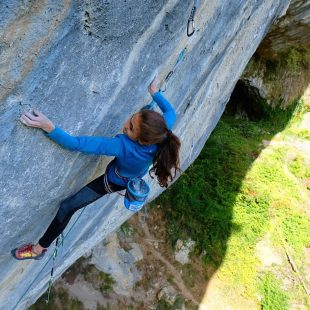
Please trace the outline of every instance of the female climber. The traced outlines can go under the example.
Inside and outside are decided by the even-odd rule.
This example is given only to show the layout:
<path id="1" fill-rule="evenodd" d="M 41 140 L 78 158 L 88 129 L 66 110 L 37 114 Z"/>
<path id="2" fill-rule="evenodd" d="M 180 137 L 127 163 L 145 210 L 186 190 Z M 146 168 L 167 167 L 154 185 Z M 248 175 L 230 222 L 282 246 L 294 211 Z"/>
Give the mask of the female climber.
<path id="1" fill-rule="evenodd" d="M 105 155 L 115 157 L 108 166 L 104 174 L 88 184 L 75 194 L 61 202 L 58 212 L 42 237 L 36 244 L 26 244 L 11 251 L 14 257 L 19 260 L 32 259 L 41 259 L 51 244 L 62 232 L 75 212 L 107 194 L 125 189 L 129 180 L 134 177 L 144 177 L 151 164 L 150 174 L 155 173 L 160 186 L 167 187 L 174 177 L 179 167 L 179 156 L 180 142 L 177 136 L 172 133 L 171 128 L 176 118 L 176 113 L 171 105 L 158 89 L 159 80 L 156 76 L 147 89 L 161 110 L 163 114 L 150 110 L 143 110 L 132 115 L 123 125 L 123 133 L 111 138 L 88 136 L 74 137 L 57 127 L 41 112 L 34 110 L 33 114 L 26 112 L 22 114 L 20 120 L 24 125 L 41 129 L 46 132 L 47 136 L 66 149 L 90 154 Z"/>

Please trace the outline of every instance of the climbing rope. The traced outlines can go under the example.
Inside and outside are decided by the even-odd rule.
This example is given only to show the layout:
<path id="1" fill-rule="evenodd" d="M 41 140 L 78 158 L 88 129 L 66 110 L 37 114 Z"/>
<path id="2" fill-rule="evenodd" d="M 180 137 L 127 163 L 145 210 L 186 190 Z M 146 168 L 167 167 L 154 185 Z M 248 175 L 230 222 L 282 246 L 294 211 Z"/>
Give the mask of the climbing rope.
<path id="1" fill-rule="evenodd" d="M 58 247 L 59 241 L 59 237 L 57 237 L 55 244 L 55 246 L 54 251 L 52 256 L 53 258 L 51 272 L 49 282 L 48 281 L 48 286 L 47 299 L 45 300 L 46 304 L 47 305 L 48 305 L 50 298 L 50 293 L 52 286 L 54 275 L 54 270 L 55 262 L 58 252 L 59 245 Z M 63 233 L 61 233 L 61 244 L 63 247 L 63 243 L 64 239 Z"/>
<path id="2" fill-rule="evenodd" d="M 52 259 L 53 259 L 49 282 L 48 283 L 48 289 L 46 303 L 47 304 L 49 303 L 50 293 L 52 286 L 54 275 L 55 261 L 58 253 L 59 245 L 59 237 L 57 237 L 53 254 L 49 258 L 40 271 L 30 284 L 27 289 L 24 293 L 19 299 L 12 309 L 14 310 L 27 293 L 33 284 L 37 279 L 41 273 Z M 186 56 L 187 47 L 185 47 L 178 56 L 177 60 L 172 69 L 167 75 L 164 80 L 162 90 L 160 87 L 159 92 L 165 92 L 167 88 L 167 84 L 173 75 L 176 69 L 184 60 Z M 194 20 L 199 1 L 200 0 L 194 0 L 194 5 L 191 11 L 190 16 L 187 23 L 187 36 L 190 37 L 195 33 L 195 29 Z M 84 207 L 79 215 L 65 236 L 61 235 L 61 243 L 62 247 L 65 239 L 71 231 L 83 213 L 85 209 Z M 155 100 L 151 100 L 153 101 L 142 109 L 146 109 L 153 110 L 155 105 Z M 147 217 L 147 208 L 145 205 L 144 212 L 142 221 L 145 222 Z"/>
<path id="3" fill-rule="evenodd" d="M 184 60 L 186 56 L 187 47 L 185 47 L 180 53 L 178 56 L 177 60 L 172 69 L 167 75 L 164 80 L 163 85 L 163 87 L 159 89 L 160 90 L 158 91 L 162 93 L 166 91 L 168 82 L 174 73 L 176 69 Z M 187 23 L 187 35 L 188 37 L 192 36 L 195 32 L 195 29 L 194 20 L 198 5 L 199 5 L 199 0 L 194 0 L 194 4 L 190 14 L 190 16 Z M 156 104 L 154 100 L 152 100 L 149 104 L 142 108 L 142 110 L 153 110 Z"/>
<path id="4" fill-rule="evenodd" d="M 53 253 L 41 269 L 37 275 L 30 284 L 27 289 L 24 293 L 19 299 L 12 309 L 12 310 L 16 309 L 16 308 L 20 302 L 24 297 L 27 293 L 34 283 L 38 278 L 41 273 L 52 259 L 53 259 L 53 264 L 51 272 L 51 277 L 49 281 L 48 288 L 48 295 L 47 302 L 48 304 L 50 290 L 52 285 L 49 283 L 52 283 L 54 271 L 54 265 L 55 259 L 57 255 L 58 251 L 58 242 L 60 241 L 57 241 L 59 237 L 56 240 L 55 249 Z M 64 237 L 62 234 L 61 239 L 61 243 L 63 246 L 63 242 L 71 231 L 83 213 L 85 209 L 84 207 L 73 224 L 68 231 Z M 56 256 L 55 254 L 56 252 Z"/>
<path id="5" fill-rule="evenodd" d="M 177 67 L 184 61 L 186 54 L 187 48 L 185 47 L 180 53 L 178 56 L 177 60 L 171 71 L 168 73 L 164 80 L 164 84 L 163 82 L 164 88 L 163 86 L 162 92 L 165 92 L 167 88 L 167 85 L 170 79 L 174 73 Z"/>
<path id="6" fill-rule="evenodd" d="M 173 75 L 177 67 L 184 61 L 186 54 L 187 48 L 185 47 L 180 53 L 178 56 L 177 60 L 172 69 L 167 75 L 164 80 L 163 85 L 163 87 L 158 90 L 162 93 L 166 91 L 168 82 Z M 152 110 L 154 109 L 156 103 L 153 99 L 149 104 L 144 107 L 143 108 L 143 109 Z"/>
<path id="7" fill-rule="evenodd" d="M 144 223 L 143 224 L 145 223 L 148 216 L 148 214 L 147 205 L 145 205 L 143 209 L 143 215 L 141 211 L 139 214 L 140 215 L 139 218 L 140 223 Z"/>

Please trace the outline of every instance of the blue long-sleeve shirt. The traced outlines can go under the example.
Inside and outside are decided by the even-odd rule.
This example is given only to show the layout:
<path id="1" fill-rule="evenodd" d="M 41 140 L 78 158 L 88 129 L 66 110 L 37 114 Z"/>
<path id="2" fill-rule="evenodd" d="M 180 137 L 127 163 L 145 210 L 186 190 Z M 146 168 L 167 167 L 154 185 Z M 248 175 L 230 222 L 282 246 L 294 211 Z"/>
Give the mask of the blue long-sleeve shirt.
<path id="1" fill-rule="evenodd" d="M 99 155 L 115 156 L 115 160 L 109 165 L 108 172 L 108 180 L 113 183 L 120 185 L 126 186 L 126 180 L 117 176 L 115 172 L 115 167 L 121 176 L 129 179 L 137 176 L 140 177 L 144 176 L 147 172 L 150 165 L 152 164 L 153 158 L 158 148 L 157 144 L 147 145 L 143 145 L 133 140 L 124 134 L 119 134 L 112 138 L 89 136 L 72 136 L 67 133 L 57 126 L 54 130 L 47 134 L 51 139 L 65 148 L 74 151 L 79 151 L 85 153 Z M 157 103 L 163 114 L 168 129 L 171 129 L 175 121 L 176 117 L 175 111 L 167 99 L 159 91 L 153 95 L 153 100 Z"/>

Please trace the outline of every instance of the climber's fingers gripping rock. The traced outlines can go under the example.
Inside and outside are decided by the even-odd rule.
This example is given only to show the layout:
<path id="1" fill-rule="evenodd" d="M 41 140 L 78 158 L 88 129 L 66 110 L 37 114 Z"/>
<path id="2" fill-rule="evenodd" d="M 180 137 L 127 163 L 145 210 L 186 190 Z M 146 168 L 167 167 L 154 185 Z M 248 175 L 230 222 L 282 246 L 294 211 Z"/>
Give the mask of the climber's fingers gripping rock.
<path id="1" fill-rule="evenodd" d="M 33 113 L 25 112 L 21 115 L 20 120 L 23 124 L 29 127 L 41 128 L 42 129 L 47 132 L 51 132 L 55 127 L 51 120 L 50 120 L 41 112 L 35 109 L 34 108 Z"/>
<path id="2" fill-rule="evenodd" d="M 149 83 L 148 89 L 149 93 L 153 96 L 159 89 L 160 80 L 158 76 L 156 75 L 150 84 Z"/>

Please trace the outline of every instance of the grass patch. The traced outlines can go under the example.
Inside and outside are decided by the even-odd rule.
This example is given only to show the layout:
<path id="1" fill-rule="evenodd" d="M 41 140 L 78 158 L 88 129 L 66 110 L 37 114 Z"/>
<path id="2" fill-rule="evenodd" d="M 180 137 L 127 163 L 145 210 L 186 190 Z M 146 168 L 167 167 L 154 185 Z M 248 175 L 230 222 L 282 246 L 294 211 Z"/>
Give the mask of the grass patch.
<path id="1" fill-rule="evenodd" d="M 295 130 L 291 130 L 291 133 L 297 136 L 298 138 L 306 140 L 310 140 L 310 132 L 308 130 L 304 129 L 293 129 Z"/>
<path id="2" fill-rule="evenodd" d="M 294 258 L 296 262 L 299 266 L 303 266 L 302 265 L 304 254 L 303 249 L 310 246 L 310 233 L 309 235 L 310 227 L 310 219 L 305 215 L 292 208 L 284 208 L 276 211 L 278 220 L 279 230 L 282 231 L 282 236 L 287 243 L 294 251 Z"/>
<path id="3" fill-rule="evenodd" d="M 85 281 L 86 281 L 93 284 L 94 288 L 98 289 L 101 293 L 105 294 L 110 292 L 113 291 L 113 286 L 115 283 L 115 281 L 110 275 L 99 270 L 93 265 L 88 265 L 87 267 L 83 269 L 82 273 L 84 277 Z"/>
<path id="4" fill-rule="evenodd" d="M 196 250 L 200 253 L 205 251 L 206 262 L 212 262 L 219 265 L 226 250 L 227 240 L 233 230 L 238 230 L 239 226 L 232 222 L 233 213 L 232 209 L 241 185 L 241 181 L 260 148 L 260 144 L 252 138 L 261 130 L 251 123 L 241 122 L 233 124 L 233 120 L 228 117 L 221 121 L 194 164 L 183 174 L 181 178 L 162 195 L 154 204 L 164 204 L 166 216 L 169 220 L 168 231 L 171 243 L 175 244 L 178 238 L 185 239 L 189 236 L 198 243 Z"/>
<path id="5" fill-rule="evenodd" d="M 284 108 L 280 108 L 278 103 L 274 100 L 273 104 L 268 104 L 267 102 L 263 102 L 262 105 L 264 112 L 265 118 L 259 122 L 263 128 L 270 129 L 273 133 L 282 132 L 286 129 L 292 130 L 296 124 L 299 124 L 305 112 L 307 112 L 309 108 L 307 107 L 302 99 L 297 99 L 292 101 L 288 107 Z"/>
<path id="6" fill-rule="evenodd" d="M 182 309 L 182 308 L 185 303 L 183 299 L 179 296 L 177 296 L 174 302 L 169 302 L 165 299 L 163 298 L 159 300 L 155 306 L 155 310 L 175 310 Z"/>
<path id="7" fill-rule="evenodd" d="M 262 295 L 261 308 L 264 310 L 289 310 L 289 298 L 288 294 L 281 289 L 281 282 L 271 273 L 267 273 L 261 278 L 260 282 L 259 289 Z"/>
<path id="8" fill-rule="evenodd" d="M 83 304 L 78 300 L 76 299 L 71 298 L 68 292 L 63 288 L 58 288 L 57 290 L 53 289 L 52 289 L 49 302 L 50 303 L 46 304 L 46 296 L 42 296 L 36 303 L 28 308 L 30 310 L 84 310 Z"/>
<path id="9" fill-rule="evenodd" d="M 301 154 L 297 154 L 296 157 L 291 160 L 288 164 L 288 168 L 292 174 L 298 178 L 303 179 L 305 179 L 310 178 L 310 166 L 308 163 L 307 165 L 304 158 Z"/>
<path id="10" fill-rule="evenodd" d="M 309 170 L 300 154 L 289 161 L 287 157 L 288 150 L 286 146 L 271 146 L 265 150 L 262 144 L 263 140 L 271 140 L 275 134 L 282 132 L 276 140 L 284 142 L 298 124 L 307 110 L 302 101 L 298 100 L 287 110 L 271 108 L 268 118 L 257 122 L 234 119 L 228 115 L 223 116 L 197 159 L 176 182 L 152 204 L 164 206 L 168 230 L 168 239 L 173 246 L 179 238 L 186 240 L 190 238 L 196 241 L 196 254 L 203 254 L 204 264 L 220 267 L 218 275 L 224 280 L 228 287 L 232 287 L 244 296 L 255 300 L 257 295 L 257 280 L 260 263 L 255 254 L 256 245 L 269 231 L 275 245 L 281 246 L 277 230 L 281 232 L 282 237 L 292 249 L 294 258 L 298 266 L 303 266 L 303 249 L 310 245 L 310 222 L 301 206 L 307 201 L 299 192 L 303 190 L 299 179 L 309 179 Z M 272 288 L 277 294 L 275 280 L 267 276 L 263 286 Z M 268 296 L 266 296 L 263 309 L 270 309 Z"/>

